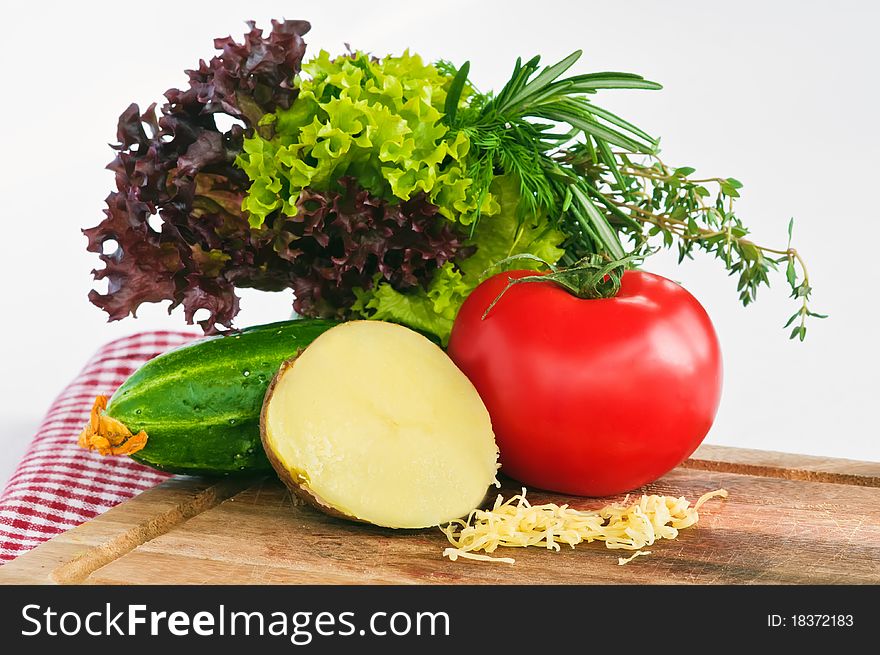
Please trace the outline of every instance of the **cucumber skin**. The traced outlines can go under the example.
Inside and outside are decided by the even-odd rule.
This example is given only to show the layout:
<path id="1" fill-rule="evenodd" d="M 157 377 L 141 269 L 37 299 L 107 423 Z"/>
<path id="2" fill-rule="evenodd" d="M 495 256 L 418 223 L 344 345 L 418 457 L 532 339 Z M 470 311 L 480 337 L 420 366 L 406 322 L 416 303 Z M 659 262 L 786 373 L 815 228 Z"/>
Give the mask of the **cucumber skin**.
<path id="1" fill-rule="evenodd" d="M 164 472 L 197 475 L 223 475 L 271 472 L 272 468 L 262 448 L 259 423 L 261 409 L 267 387 L 282 363 L 337 323 L 329 320 L 298 319 L 247 328 L 230 335 L 208 337 L 167 352 L 147 362 L 127 379 L 111 397 L 105 413 L 125 424 L 134 433 L 144 429 L 148 436 L 146 447 L 130 456 L 136 461 Z"/>

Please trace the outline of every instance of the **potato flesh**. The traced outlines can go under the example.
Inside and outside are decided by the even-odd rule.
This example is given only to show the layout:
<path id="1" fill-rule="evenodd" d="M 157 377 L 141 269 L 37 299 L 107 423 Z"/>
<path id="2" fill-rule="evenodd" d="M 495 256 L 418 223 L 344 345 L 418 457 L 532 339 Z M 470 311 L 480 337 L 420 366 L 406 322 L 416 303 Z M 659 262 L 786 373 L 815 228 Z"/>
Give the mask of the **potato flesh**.
<path id="1" fill-rule="evenodd" d="M 388 527 L 411 528 L 434 526 L 466 515 L 482 501 L 496 474 L 497 450 L 488 413 L 472 384 L 440 349 L 424 337 L 404 327 L 376 321 L 355 321 L 333 328 L 316 339 L 295 361 L 280 374 L 266 406 L 264 426 L 266 445 L 295 481 L 322 503 L 353 518 Z"/>

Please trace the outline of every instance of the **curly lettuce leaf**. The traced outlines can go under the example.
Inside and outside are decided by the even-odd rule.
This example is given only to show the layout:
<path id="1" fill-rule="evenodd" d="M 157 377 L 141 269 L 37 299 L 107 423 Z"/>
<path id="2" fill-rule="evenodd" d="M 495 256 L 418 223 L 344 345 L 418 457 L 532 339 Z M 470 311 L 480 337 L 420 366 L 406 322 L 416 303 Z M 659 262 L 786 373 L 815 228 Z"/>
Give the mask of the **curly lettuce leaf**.
<path id="1" fill-rule="evenodd" d="M 433 277 L 427 289 L 421 289 L 415 292 L 399 292 L 388 283 L 379 283 L 371 290 L 356 290 L 357 300 L 351 309 L 355 314 L 373 320 L 381 320 L 402 324 L 421 332 L 435 336 L 445 345 L 458 309 L 471 288 L 462 278 L 461 272 L 451 263 L 446 263 Z"/>
<path id="2" fill-rule="evenodd" d="M 188 73 L 189 87 L 165 91 L 166 102 L 158 115 L 154 104 L 143 113 L 132 103 L 119 118 L 117 156 L 108 166 L 116 175 L 116 190 L 106 198 L 105 218 L 97 226 L 84 230 L 90 251 L 98 254 L 105 267 L 92 272 L 96 280 L 108 280 L 108 292 L 91 291 L 88 298 L 115 321 L 134 314 L 141 303 L 171 300 L 171 308 L 182 304 L 186 321 L 191 324 L 198 309 L 207 310 L 208 318 L 199 322 L 206 332 L 216 332 L 218 325 L 229 327 L 240 306 L 234 287 L 249 286 L 275 291 L 290 286 L 290 273 L 284 260 L 272 249 L 275 236 L 269 229 L 252 230 L 240 209 L 250 181 L 233 163 L 242 149 L 245 134 L 257 128 L 259 120 L 268 113 L 291 107 L 298 94 L 293 82 L 305 52 L 304 34 L 310 29 L 307 21 L 273 21 L 270 33 L 264 33 L 251 22 L 241 44 L 230 37 L 214 40 L 219 54 Z M 218 129 L 215 114 L 225 114 L 241 121 L 225 132 Z M 149 219 L 158 214 L 162 221 L 161 230 L 150 228 Z M 116 249 L 104 253 L 114 241 Z"/>
<path id="3" fill-rule="evenodd" d="M 543 217 L 527 217 L 521 224 L 517 216 L 517 208 L 520 202 L 519 185 L 514 176 L 497 176 L 491 186 L 492 193 L 500 202 L 500 212 L 493 216 L 481 218 L 473 236 L 466 244 L 475 248 L 474 254 L 446 264 L 440 268 L 428 286 L 414 291 L 397 291 L 387 283 L 379 282 L 370 290 L 356 291 L 357 301 L 351 310 L 366 318 L 395 322 L 437 336 L 443 345 L 447 343 L 456 314 L 467 296 L 480 282 L 498 272 L 515 268 L 534 268 L 534 263 L 521 260 L 497 268 L 496 263 L 510 256 L 523 253 L 533 254 L 550 263 L 555 263 L 565 254 L 561 246 L 566 236 Z"/>
<path id="4" fill-rule="evenodd" d="M 451 223 L 437 219 L 437 207 L 427 202 L 422 193 L 405 202 L 390 203 L 361 188 L 353 178 L 342 178 L 342 191 L 320 192 L 306 188 L 298 199 L 298 211 L 295 217 L 278 216 L 271 224 L 275 235 L 275 250 L 286 266 L 295 296 L 294 309 L 299 314 L 312 317 L 343 318 L 351 316 L 349 309 L 355 302 L 357 291 L 371 287 L 379 281 L 396 292 L 426 286 L 438 270 L 458 254 L 467 254 L 462 238 L 451 229 Z"/>
<path id="5" fill-rule="evenodd" d="M 472 191 L 473 183 L 464 173 L 470 142 L 464 131 L 451 136 L 442 120 L 446 94 L 452 79 L 410 52 L 378 60 L 359 52 L 335 58 L 324 51 L 302 67 L 307 76 L 299 80 L 297 101 L 288 109 L 281 109 L 263 118 L 261 133 L 245 140 L 244 151 L 236 161 L 253 184 L 241 207 L 249 213 L 252 226 L 259 227 L 275 212 L 294 217 L 299 195 L 308 187 L 320 192 L 332 189 L 340 177 L 352 177 L 372 195 L 390 200 L 405 201 L 422 192 L 446 219 L 466 225 L 472 222 L 479 201 L 481 215 L 491 215 L 499 210 L 496 199 L 489 193 L 480 202 Z"/>

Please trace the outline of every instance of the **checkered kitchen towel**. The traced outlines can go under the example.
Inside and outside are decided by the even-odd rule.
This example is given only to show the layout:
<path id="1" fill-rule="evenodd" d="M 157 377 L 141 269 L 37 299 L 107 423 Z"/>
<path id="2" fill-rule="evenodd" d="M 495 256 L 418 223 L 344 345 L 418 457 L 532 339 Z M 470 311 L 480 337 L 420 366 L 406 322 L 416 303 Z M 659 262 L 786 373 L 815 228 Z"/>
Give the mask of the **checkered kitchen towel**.
<path id="1" fill-rule="evenodd" d="M 0 564 L 15 558 L 54 536 L 86 521 L 170 477 L 138 464 L 126 457 L 103 457 L 96 452 L 83 450 L 77 446 L 77 437 L 87 421 L 95 397 L 100 394 L 109 395 L 144 362 L 169 349 L 190 342 L 197 334 L 182 332 L 160 331 L 137 334 L 113 341 L 101 348 L 51 406 L 26 454 L 0 496 Z"/>

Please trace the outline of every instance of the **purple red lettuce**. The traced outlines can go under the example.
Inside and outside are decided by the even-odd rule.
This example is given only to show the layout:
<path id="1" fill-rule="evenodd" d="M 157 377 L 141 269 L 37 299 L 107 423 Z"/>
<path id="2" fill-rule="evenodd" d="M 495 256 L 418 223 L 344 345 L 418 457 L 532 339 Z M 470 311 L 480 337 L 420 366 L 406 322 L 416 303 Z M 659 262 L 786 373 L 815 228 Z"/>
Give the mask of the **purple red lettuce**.
<path id="1" fill-rule="evenodd" d="M 90 251 L 97 253 L 106 266 L 93 272 L 97 280 L 108 279 L 108 293 L 90 292 L 90 301 L 105 310 L 113 321 L 134 314 L 141 303 L 172 300 L 171 309 L 182 304 L 188 323 L 199 309 L 206 309 L 210 316 L 199 323 L 210 333 L 219 325 L 230 327 L 238 308 L 234 279 L 262 288 L 285 288 L 285 280 L 267 266 L 262 253 L 256 247 L 264 235 L 252 233 L 240 208 L 250 181 L 233 163 L 241 151 L 244 134 L 252 132 L 262 114 L 289 107 L 298 94 L 292 80 L 299 71 L 306 47 L 302 37 L 311 27 L 304 21 L 275 21 L 268 36 L 251 24 L 242 44 L 228 38 L 214 40 L 220 55 L 188 72 L 190 83 L 186 90 L 170 89 L 158 115 L 154 104 L 142 113 L 134 103 L 119 118 L 117 156 L 107 167 L 115 172 L 117 190 L 108 195 L 104 219 L 98 226 L 85 230 Z M 240 122 L 221 132 L 216 123 L 215 114 L 224 114 Z M 151 215 L 161 218 L 161 230 L 154 230 L 149 223 Z"/>
<path id="2" fill-rule="evenodd" d="M 298 94 L 291 82 L 300 69 L 309 23 L 289 21 L 274 24 L 268 37 L 253 26 L 241 45 L 228 38 L 214 41 L 221 54 L 189 72 L 190 84 L 186 90 L 172 89 L 165 93 L 167 102 L 157 114 L 155 104 L 142 113 L 134 103 L 119 118 L 115 159 L 108 167 L 115 172 L 117 190 L 108 195 L 104 221 L 85 231 L 90 251 L 98 253 L 105 267 L 93 272 L 96 279 L 108 279 L 108 293 L 90 292 L 90 300 L 116 320 L 135 314 L 141 303 L 171 300 L 171 309 L 182 305 L 186 322 L 193 323 L 197 310 L 207 310 L 207 318 L 197 321 L 208 334 L 230 326 L 240 307 L 236 286 L 268 290 L 294 289 L 294 310 L 305 316 L 344 317 L 356 298 L 355 289 L 369 289 L 381 279 L 398 291 L 427 286 L 436 271 L 457 254 L 469 255 L 451 224 L 437 215 L 438 208 L 420 194 L 395 204 L 373 196 L 350 178 L 343 178 L 326 193 L 305 189 L 299 198 L 294 218 L 276 212 L 257 228 L 251 227 L 241 207 L 251 181 L 234 163 L 246 135 L 253 134 L 262 115 L 290 106 Z M 241 122 L 222 133 L 215 122 L 215 114 L 225 114 Z M 158 230 L 151 227 L 151 216 L 162 219 Z"/>
<path id="3" fill-rule="evenodd" d="M 463 239 L 453 230 L 452 223 L 438 218 L 436 206 L 428 202 L 422 192 L 406 202 L 394 203 L 372 196 L 351 178 L 342 178 L 339 190 L 320 193 L 310 189 L 303 190 L 297 202 L 298 213 L 293 217 L 276 214 L 271 231 L 275 234 L 274 250 L 286 263 L 295 297 L 294 308 L 300 314 L 312 317 L 343 318 L 356 299 L 354 289 L 371 289 L 375 281 L 383 280 L 399 291 L 420 287 L 426 288 L 438 269 L 457 255 L 468 255 L 472 249 L 463 247 Z"/>

